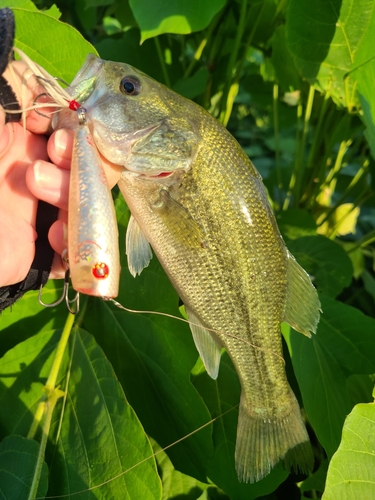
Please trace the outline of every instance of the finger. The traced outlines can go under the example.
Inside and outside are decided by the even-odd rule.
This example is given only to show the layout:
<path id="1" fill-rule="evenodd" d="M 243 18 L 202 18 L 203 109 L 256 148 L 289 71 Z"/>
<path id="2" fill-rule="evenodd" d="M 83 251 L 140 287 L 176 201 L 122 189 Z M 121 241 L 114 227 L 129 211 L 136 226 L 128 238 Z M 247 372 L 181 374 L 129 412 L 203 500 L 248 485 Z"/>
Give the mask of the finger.
<path id="1" fill-rule="evenodd" d="M 62 254 L 65 249 L 67 249 L 68 245 L 67 238 L 68 240 L 67 223 L 67 213 L 64 211 L 60 211 L 59 220 L 55 221 L 50 227 L 48 236 L 50 244 L 54 251 L 60 255 Z"/>
<path id="2" fill-rule="evenodd" d="M 44 89 L 39 84 L 36 78 L 28 68 L 24 62 L 20 61 L 15 61 L 9 64 L 3 75 L 10 85 L 15 93 L 21 109 L 26 109 L 33 105 L 36 97 L 44 92 Z M 44 134 L 50 131 L 51 121 L 49 116 L 43 116 L 31 110 L 25 112 L 27 129 L 35 133 Z"/>
<path id="3" fill-rule="evenodd" d="M 70 176 L 69 171 L 59 168 L 55 165 L 46 161 L 39 160 L 31 164 L 28 168 L 26 174 L 26 182 L 29 189 L 34 196 L 38 198 L 62 209 L 67 210 L 68 206 L 69 178 Z"/>
<path id="4" fill-rule="evenodd" d="M 74 139 L 74 131 L 72 130 L 62 128 L 56 131 L 52 134 L 48 141 L 47 148 L 48 154 L 52 162 L 59 167 L 63 169 L 70 169 L 70 165 L 72 156 L 72 152 Z"/>

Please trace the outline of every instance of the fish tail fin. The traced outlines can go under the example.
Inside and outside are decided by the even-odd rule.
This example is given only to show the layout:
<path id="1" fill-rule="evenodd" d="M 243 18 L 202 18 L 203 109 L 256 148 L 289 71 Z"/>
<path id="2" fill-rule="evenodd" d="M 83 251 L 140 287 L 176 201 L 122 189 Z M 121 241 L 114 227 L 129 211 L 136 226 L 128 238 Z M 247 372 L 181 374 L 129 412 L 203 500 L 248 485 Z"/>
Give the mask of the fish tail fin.
<path id="1" fill-rule="evenodd" d="M 312 469 L 314 459 L 311 446 L 307 432 L 301 416 L 299 405 L 291 390 L 290 406 L 283 416 L 273 416 L 261 415 L 255 412 L 248 403 L 244 394 L 242 392 L 239 413 L 235 457 L 236 469 L 239 481 L 252 483 L 260 480 L 270 473 L 271 469 L 282 459 L 285 466 L 289 470 L 292 466 L 295 471 L 298 469 L 306 473 Z"/>

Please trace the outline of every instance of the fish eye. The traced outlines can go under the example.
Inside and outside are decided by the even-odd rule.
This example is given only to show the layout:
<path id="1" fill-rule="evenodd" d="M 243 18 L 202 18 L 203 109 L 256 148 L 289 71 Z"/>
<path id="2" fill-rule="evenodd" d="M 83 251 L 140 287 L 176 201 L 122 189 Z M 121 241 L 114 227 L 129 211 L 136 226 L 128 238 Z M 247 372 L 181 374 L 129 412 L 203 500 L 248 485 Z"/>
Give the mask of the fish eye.
<path id="1" fill-rule="evenodd" d="M 123 78 L 122 79 L 120 83 L 120 91 L 125 94 L 134 96 L 138 95 L 141 91 L 142 90 L 140 81 L 136 78 L 132 76 L 127 76 Z"/>

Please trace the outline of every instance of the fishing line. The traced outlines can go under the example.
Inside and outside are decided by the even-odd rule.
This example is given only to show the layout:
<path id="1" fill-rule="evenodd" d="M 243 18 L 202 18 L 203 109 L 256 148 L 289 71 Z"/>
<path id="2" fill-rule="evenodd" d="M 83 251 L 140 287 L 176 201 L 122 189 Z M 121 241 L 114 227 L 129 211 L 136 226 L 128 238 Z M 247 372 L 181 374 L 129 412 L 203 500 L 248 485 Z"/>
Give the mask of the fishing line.
<path id="1" fill-rule="evenodd" d="M 100 484 L 99 484 L 87 489 L 63 495 L 52 496 L 38 497 L 34 500 L 52 499 L 65 498 L 72 496 L 78 495 L 101 487 L 119 478 L 140 465 L 155 457 L 159 454 L 180 443 L 198 432 L 211 424 L 220 418 L 224 417 L 225 415 L 239 407 L 239 403 L 229 409 L 218 416 L 213 418 L 209 421 L 188 434 L 163 448 L 157 451 L 148 457 L 145 458 L 136 464 L 135 464 L 124 471 Z"/>
<path id="2" fill-rule="evenodd" d="M 181 318 L 167 313 L 155 311 L 145 310 L 137 310 L 128 308 L 124 306 L 114 299 L 112 298 L 104 298 L 105 301 L 110 301 L 119 308 L 125 311 L 130 313 L 141 314 L 150 314 L 163 316 L 177 320 L 197 327 L 216 334 L 224 336 L 233 338 L 248 345 L 253 348 L 262 351 L 272 354 L 278 357 L 283 361 L 284 365 L 286 364 L 284 358 L 280 355 L 271 350 L 253 344 L 247 340 L 232 334 L 218 330 L 206 327 L 202 327 L 202 325 L 195 323 L 184 318 Z"/>

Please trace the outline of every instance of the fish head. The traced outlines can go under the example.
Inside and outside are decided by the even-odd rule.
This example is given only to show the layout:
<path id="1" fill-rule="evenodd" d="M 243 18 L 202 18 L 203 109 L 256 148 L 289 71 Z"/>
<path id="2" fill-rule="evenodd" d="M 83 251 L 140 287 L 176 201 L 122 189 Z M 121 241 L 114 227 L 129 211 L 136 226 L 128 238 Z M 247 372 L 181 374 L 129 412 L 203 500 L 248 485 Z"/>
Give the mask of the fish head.
<path id="1" fill-rule="evenodd" d="M 129 171 L 145 176 L 162 178 L 169 173 L 188 169 L 195 157 L 200 138 L 198 128 L 187 112 L 187 106 L 191 106 L 191 102 L 179 96 L 163 85 L 128 64 L 102 60 L 90 54 L 69 88 L 69 93 L 86 109 L 86 118 L 93 135 L 95 143 L 101 154 L 111 162 L 123 166 Z"/>

